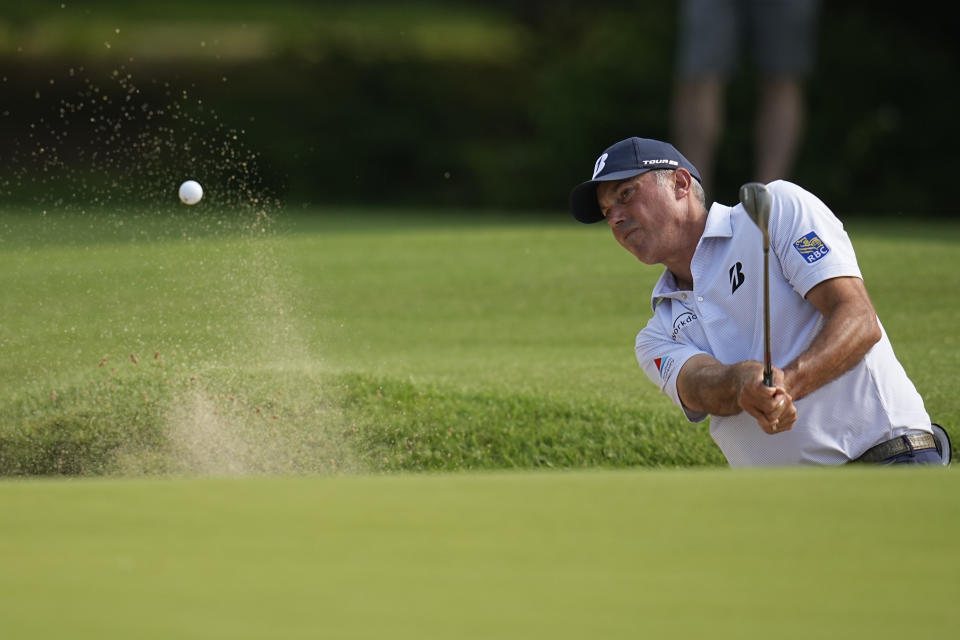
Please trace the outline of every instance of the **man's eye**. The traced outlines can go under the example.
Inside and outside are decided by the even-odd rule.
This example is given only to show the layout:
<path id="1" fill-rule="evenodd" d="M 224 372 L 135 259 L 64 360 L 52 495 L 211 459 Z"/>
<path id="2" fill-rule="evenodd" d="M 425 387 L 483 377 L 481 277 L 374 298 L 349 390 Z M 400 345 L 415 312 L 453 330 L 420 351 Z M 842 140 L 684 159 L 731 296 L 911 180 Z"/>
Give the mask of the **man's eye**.
<path id="1" fill-rule="evenodd" d="M 620 192 L 619 199 L 620 203 L 626 203 L 632 196 L 635 190 L 633 187 L 627 187 Z"/>

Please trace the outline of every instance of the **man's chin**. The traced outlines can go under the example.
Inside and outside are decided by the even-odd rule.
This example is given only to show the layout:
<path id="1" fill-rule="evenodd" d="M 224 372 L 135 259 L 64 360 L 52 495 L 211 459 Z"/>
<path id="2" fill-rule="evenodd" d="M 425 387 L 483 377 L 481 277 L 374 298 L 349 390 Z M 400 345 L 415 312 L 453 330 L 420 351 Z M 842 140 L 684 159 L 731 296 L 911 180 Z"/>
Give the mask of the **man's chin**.
<path id="1" fill-rule="evenodd" d="M 645 264 L 649 265 L 653 265 L 658 264 L 658 261 L 652 258 L 647 254 L 638 250 L 630 250 L 630 253 L 639 261 Z"/>
<path id="2" fill-rule="evenodd" d="M 631 242 L 630 237 L 632 233 L 619 240 L 622 247 L 632 255 L 645 264 L 651 265 L 658 263 L 644 249 L 639 243 Z"/>

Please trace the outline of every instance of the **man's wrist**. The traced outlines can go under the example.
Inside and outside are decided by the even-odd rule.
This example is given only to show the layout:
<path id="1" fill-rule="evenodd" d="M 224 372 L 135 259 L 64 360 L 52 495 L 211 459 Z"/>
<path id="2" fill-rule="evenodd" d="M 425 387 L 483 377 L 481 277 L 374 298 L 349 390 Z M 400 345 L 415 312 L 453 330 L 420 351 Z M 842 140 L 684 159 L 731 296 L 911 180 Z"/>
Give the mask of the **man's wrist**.
<path id="1" fill-rule="evenodd" d="M 783 369 L 784 382 L 784 386 L 786 390 L 795 401 L 804 395 L 802 378 L 803 378 L 802 368 L 799 361 L 794 361 Z"/>

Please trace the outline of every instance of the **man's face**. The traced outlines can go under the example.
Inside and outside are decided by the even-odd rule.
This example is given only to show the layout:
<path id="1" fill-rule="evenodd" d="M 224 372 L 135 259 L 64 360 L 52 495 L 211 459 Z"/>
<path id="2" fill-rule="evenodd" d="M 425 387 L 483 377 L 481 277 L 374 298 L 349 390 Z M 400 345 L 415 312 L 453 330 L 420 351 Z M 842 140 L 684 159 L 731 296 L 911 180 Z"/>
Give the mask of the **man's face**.
<path id="1" fill-rule="evenodd" d="M 662 186 L 653 172 L 647 172 L 622 181 L 600 183 L 597 188 L 598 204 L 617 241 L 627 250 L 645 264 L 664 263 L 668 258 L 679 233 L 676 223 L 676 210 L 677 202 L 672 188 L 673 178 L 672 173 Z"/>

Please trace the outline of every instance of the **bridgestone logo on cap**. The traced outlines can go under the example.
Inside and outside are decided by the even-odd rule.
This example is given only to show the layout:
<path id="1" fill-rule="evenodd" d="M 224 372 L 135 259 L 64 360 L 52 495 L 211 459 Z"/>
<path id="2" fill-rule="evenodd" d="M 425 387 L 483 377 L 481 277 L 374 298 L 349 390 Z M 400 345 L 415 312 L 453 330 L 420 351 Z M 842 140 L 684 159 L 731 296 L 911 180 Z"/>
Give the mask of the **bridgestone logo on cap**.
<path id="1" fill-rule="evenodd" d="M 605 162 L 608 157 L 608 153 L 603 153 L 597 160 L 595 164 L 594 171 L 593 175 L 591 179 L 594 179 L 602 171 L 605 166 Z"/>
<path id="2" fill-rule="evenodd" d="M 666 164 L 672 166 L 679 166 L 679 163 L 676 161 L 668 159 L 657 159 L 655 160 L 644 160 L 643 163 L 645 165 L 655 165 Z"/>

